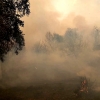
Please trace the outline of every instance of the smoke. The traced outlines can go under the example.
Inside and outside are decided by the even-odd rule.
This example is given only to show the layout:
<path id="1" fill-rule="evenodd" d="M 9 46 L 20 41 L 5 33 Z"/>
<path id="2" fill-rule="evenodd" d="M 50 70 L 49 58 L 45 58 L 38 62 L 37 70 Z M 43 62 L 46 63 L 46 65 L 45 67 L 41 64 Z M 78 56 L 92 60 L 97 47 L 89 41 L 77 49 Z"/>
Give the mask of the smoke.
<path id="1" fill-rule="evenodd" d="M 1 65 L 0 77 L 3 83 L 1 84 L 5 84 L 11 86 L 19 86 L 19 85 L 23 86 L 27 86 L 36 84 L 45 83 L 48 81 L 56 81 L 65 80 L 69 78 L 81 76 L 85 76 L 97 81 L 100 82 L 99 77 L 100 76 L 99 71 L 100 50 L 98 49 L 97 45 L 99 45 L 99 39 L 95 43 L 96 38 L 94 37 L 97 37 L 92 34 L 94 31 L 94 26 L 99 26 L 99 20 L 100 22 L 99 13 L 99 5 L 98 0 L 87 0 L 89 1 L 83 0 L 74 0 L 76 1 L 72 7 L 72 8 L 67 14 L 67 7 L 65 8 L 66 14 L 65 12 L 63 18 L 62 15 L 64 14 L 56 10 L 53 4 L 53 0 L 30 0 L 31 8 L 31 13 L 29 17 L 24 17 L 23 19 L 25 22 L 25 28 L 24 26 L 23 31 L 25 34 L 25 39 L 26 45 L 24 49 L 20 52 L 18 56 L 17 56 L 11 52 L 7 55 L 6 60 L 3 64 L 2 62 Z M 53 36 L 53 40 L 48 40 L 46 37 L 46 33 L 50 31 L 52 33 L 51 36 Z M 68 34 L 68 28 L 72 29 L 71 34 L 72 32 L 72 36 L 65 34 Z M 35 52 L 37 51 L 38 46 L 39 48 L 39 52 Z M 56 33 L 55 38 L 53 34 L 53 33 Z M 95 48 L 94 44 L 97 43 L 96 47 Z M 73 1 L 69 1 L 70 3 Z M 76 31 L 76 35 L 74 34 Z M 67 0 L 66 1 L 65 3 L 67 3 Z M 36 51 L 34 49 L 35 47 Z M 38 45 L 37 47 L 35 46 Z"/>
<path id="2" fill-rule="evenodd" d="M 22 50 L 18 56 L 15 55 L 11 52 L 8 54 L 5 62 L 1 64 L 2 71 L 1 76 L 2 74 L 1 79 L 3 83 L 4 84 L 10 86 L 27 86 L 39 84 L 49 82 L 54 82 L 58 81 L 67 80 L 67 79 L 81 76 L 85 76 L 93 80 L 97 80 L 97 82 L 100 82 L 99 78 L 99 66 L 100 54 L 99 56 L 100 51 L 100 47 L 98 47 L 98 45 L 100 42 L 96 42 L 96 43 L 90 40 L 95 40 L 95 37 L 90 34 L 90 37 L 86 37 L 89 39 L 86 41 L 84 39 L 84 34 L 80 34 L 78 30 L 74 29 L 67 29 L 67 30 L 64 35 L 60 35 L 56 33 L 53 34 L 49 33 L 46 34 L 44 41 L 36 42 L 34 44 L 29 50 L 25 49 L 23 51 Z M 96 35 L 96 30 L 95 33 Z"/>

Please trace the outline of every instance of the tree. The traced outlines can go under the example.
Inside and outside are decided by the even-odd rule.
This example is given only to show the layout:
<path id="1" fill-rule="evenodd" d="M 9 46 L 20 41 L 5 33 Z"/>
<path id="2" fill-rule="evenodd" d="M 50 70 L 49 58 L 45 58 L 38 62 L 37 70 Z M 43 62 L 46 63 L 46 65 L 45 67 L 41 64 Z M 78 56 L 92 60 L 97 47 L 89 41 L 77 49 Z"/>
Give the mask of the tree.
<path id="1" fill-rule="evenodd" d="M 22 28 L 24 25 L 24 21 L 21 20 L 20 18 L 21 18 L 25 15 L 29 15 L 30 13 L 30 8 L 29 10 L 30 5 L 29 0 L 0 0 L 0 60 L 3 61 L 4 61 L 4 58 L 7 53 L 13 48 L 14 48 L 16 54 L 18 54 L 19 50 L 22 50 L 23 46 L 25 45 L 23 33 L 20 29 L 20 25 Z"/>
<path id="2" fill-rule="evenodd" d="M 82 35 L 79 34 L 77 30 L 78 29 L 74 29 L 68 28 L 64 36 L 65 43 L 65 47 L 68 48 L 68 49 L 70 53 L 74 53 L 76 55 L 80 50 L 81 52 L 82 44 Z"/>
<path id="3" fill-rule="evenodd" d="M 96 50 L 100 50 L 100 29 L 99 28 L 95 28 L 92 34 L 92 35 L 94 39 L 93 49 Z"/>

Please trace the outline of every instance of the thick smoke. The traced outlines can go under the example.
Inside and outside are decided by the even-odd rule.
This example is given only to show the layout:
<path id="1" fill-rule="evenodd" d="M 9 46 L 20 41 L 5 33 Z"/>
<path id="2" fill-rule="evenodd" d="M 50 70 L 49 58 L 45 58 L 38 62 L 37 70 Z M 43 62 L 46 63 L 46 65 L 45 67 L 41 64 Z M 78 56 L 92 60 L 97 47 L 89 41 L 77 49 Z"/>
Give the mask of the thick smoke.
<path id="1" fill-rule="evenodd" d="M 5 63 L 1 63 L 1 81 L 3 82 L 2 84 L 13 86 L 26 86 L 44 83 L 52 81 L 50 82 L 54 82 L 59 81 L 70 79 L 68 78 L 73 78 L 81 76 L 85 76 L 93 80 L 97 80 L 98 83 L 100 81 L 98 77 L 100 76 L 99 73 L 99 66 L 100 54 L 99 56 L 100 50 L 100 33 L 98 29 L 93 29 L 92 33 L 90 33 L 90 34 L 87 41 L 85 40 L 84 39 L 84 35 L 80 33 L 77 29 L 74 29 L 68 28 L 64 35 L 60 35 L 56 33 L 53 34 L 49 32 L 45 35 L 45 39 L 41 41 L 36 42 L 32 47 L 30 50 L 25 49 L 17 56 L 16 56 L 10 52 L 7 57 L 9 59 L 6 59 Z"/>
<path id="2" fill-rule="evenodd" d="M 69 78 L 84 76 L 88 77 L 93 80 L 100 82 L 99 78 L 100 76 L 99 72 L 100 48 L 100 36 L 99 29 L 95 28 L 95 25 L 99 27 L 99 22 L 100 20 L 99 15 L 98 0 L 87 0 L 89 1 L 76 0 L 76 2 L 74 6 L 73 5 L 73 10 L 66 14 L 63 19 L 59 19 L 62 17 L 62 14 L 55 10 L 54 6 L 52 4 L 53 0 L 30 0 L 31 8 L 31 13 L 29 17 L 26 17 L 22 20 L 25 20 L 25 26 L 23 30 L 25 34 L 26 45 L 24 49 L 20 53 L 18 56 L 11 52 L 7 55 L 5 63 L 1 63 L 0 77 L 1 81 L 1 85 L 16 86 L 26 86 L 44 83 L 52 81 L 57 81 L 66 80 Z M 67 12 L 67 7 L 66 10 Z"/>

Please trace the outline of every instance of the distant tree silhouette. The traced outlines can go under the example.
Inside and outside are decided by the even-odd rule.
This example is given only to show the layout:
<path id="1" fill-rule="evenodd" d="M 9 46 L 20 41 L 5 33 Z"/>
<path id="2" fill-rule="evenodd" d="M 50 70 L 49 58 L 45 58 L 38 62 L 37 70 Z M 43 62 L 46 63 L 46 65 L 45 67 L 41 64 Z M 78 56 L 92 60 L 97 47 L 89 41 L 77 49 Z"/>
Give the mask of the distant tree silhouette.
<path id="1" fill-rule="evenodd" d="M 68 28 L 64 36 L 65 41 L 65 45 L 69 50 L 70 52 L 75 54 L 77 52 L 81 51 L 82 45 L 82 36 L 80 35 L 79 34 L 77 30 L 78 29 L 74 29 Z"/>
<path id="2" fill-rule="evenodd" d="M 93 49 L 96 50 L 100 50 L 100 29 L 95 27 L 92 34 L 94 40 Z"/>
<path id="3" fill-rule="evenodd" d="M 7 54 L 13 47 L 14 49 L 16 54 L 18 54 L 19 50 L 22 50 L 23 46 L 25 45 L 23 33 L 20 29 L 20 25 L 22 27 L 24 26 L 24 22 L 21 20 L 19 19 L 25 15 L 29 15 L 30 13 L 30 8 L 29 10 L 30 3 L 29 5 L 29 0 L 0 0 L 0 60 L 3 61 L 4 61 L 5 54 Z"/>

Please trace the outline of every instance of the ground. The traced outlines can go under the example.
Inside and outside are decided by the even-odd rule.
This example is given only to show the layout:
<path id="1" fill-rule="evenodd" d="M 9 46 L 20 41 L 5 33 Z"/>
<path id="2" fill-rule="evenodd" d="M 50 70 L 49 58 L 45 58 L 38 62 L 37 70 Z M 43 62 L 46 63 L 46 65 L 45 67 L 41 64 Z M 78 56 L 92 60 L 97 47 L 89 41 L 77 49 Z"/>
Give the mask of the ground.
<path id="1" fill-rule="evenodd" d="M 5 88 L 0 88 L 0 100 L 100 100 L 100 92 L 92 91 L 87 92 L 89 93 L 83 93 L 78 96 L 76 96 L 75 91 L 77 88 L 79 82 L 75 79 L 71 79 L 69 80 L 65 80 L 54 82 L 40 83 L 42 84 L 35 86 L 36 85 L 32 86 L 24 87 L 17 86 L 19 87 L 10 87 L 3 89 Z"/>

